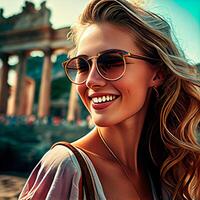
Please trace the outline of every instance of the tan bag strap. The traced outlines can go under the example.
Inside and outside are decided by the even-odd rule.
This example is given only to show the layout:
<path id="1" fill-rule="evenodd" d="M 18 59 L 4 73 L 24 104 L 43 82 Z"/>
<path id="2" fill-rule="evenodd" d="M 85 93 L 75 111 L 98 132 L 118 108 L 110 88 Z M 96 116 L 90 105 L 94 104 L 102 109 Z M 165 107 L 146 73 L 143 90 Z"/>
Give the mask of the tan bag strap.
<path id="1" fill-rule="evenodd" d="M 62 145 L 68 148 L 73 152 L 79 163 L 81 169 L 82 175 L 82 185 L 85 190 L 86 195 L 86 199 L 89 200 L 95 200 L 95 191 L 94 186 L 92 180 L 91 174 L 89 170 L 86 162 L 79 151 L 72 145 L 70 143 L 63 141 L 62 141 L 54 144 L 51 148 L 55 147 L 57 145 Z M 81 194 L 79 198 L 81 200 L 83 199 L 83 195 L 81 191 Z"/>

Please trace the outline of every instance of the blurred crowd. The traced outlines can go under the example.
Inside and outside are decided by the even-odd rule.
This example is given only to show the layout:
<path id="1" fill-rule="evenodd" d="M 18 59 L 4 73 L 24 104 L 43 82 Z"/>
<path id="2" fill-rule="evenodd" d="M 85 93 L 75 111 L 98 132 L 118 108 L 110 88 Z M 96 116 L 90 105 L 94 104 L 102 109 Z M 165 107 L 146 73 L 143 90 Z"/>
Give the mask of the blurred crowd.
<path id="1" fill-rule="evenodd" d="M 9 125 L 46 125 L 61 126 L 59 125 L 68 126 L 87 126 L 90 128 L 92 128 L 93 124 L 92 124 L 90 116 L 89 116 L 85 119 L 80 119 L 75 121 L 67 122 L 67 120 L 58 116 L 49 116 L 42 118 L 40 118 L 34 115 L 26 116 L 14 116 L 0 115 L 0 124 L 6 125 L 10 126 Z"/>

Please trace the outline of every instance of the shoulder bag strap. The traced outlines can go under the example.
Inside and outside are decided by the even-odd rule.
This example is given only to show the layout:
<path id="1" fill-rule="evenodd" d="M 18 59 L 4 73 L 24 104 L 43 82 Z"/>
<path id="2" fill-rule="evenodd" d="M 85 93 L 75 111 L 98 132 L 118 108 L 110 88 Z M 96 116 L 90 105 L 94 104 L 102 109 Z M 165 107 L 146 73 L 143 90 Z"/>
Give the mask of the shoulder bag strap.
<path id="1" fill-rule="evenodd" d="M 86 163 L 86 162 L 80 153 L 74 146 L 67 142 L 63 141 L 62 141 L 54 144 L 51 148 L 55 147 L 57 145 L 62 145 L 68 148 L 73 152 L 79 163 L 81 169 L 82 175 L 82 179 L 83 187 L 85 188 L 86 198 L 88 200 L 95 200 L 95 193 L 94 186 L 92 181 L 91 174 Z M 83 199 L 83 194 L 82 197 Z"/>

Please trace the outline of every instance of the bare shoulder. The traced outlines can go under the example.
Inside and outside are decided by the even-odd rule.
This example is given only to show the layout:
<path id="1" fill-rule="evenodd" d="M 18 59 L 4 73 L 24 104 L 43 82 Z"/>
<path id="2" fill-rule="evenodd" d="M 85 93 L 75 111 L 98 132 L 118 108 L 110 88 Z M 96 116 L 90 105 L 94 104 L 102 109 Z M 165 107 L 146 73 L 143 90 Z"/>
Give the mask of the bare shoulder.
<path id="1" fill-rule="evenodd" d="M 97 154 L 101 154 L 102 152 L 102 148 L 101 141 L 99 140 L 98 133 L 97 135 L 95 131 L 94 131 L 92 131 L 86 135 L 78 140 L 73 142 L 72 145 L 74 145 L 74 146 L 86 151 Z"/>

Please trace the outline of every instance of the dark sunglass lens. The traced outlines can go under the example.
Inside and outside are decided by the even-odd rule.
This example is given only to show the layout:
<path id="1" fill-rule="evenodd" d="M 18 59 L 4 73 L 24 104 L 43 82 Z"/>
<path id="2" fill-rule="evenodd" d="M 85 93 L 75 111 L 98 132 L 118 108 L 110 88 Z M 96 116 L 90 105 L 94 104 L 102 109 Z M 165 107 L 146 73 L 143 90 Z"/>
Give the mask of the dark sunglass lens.
<path id="1" fill-rule="evenodd" d="M 118 53 L 112 52 L 114 53 L 111 52 L 103 54 L 98 58 L 98 68 L 103 77 L 108 78 L 106 79 L 114 80 L 118 78 L 123 74 L 125 66 L 124 65 L 124 61 L 122 55 L 121 55 Z"/>
<path id="2" fill-rule="evenodd" d="M 85 81 L 87 78 L 89 70 L 89 66 L 88 62 L 83 58 L 79 57 L 73 59 L 68 63 L 66 68 L 66 72 L 69 78 L 74 82 L 79 84 Z"/>

